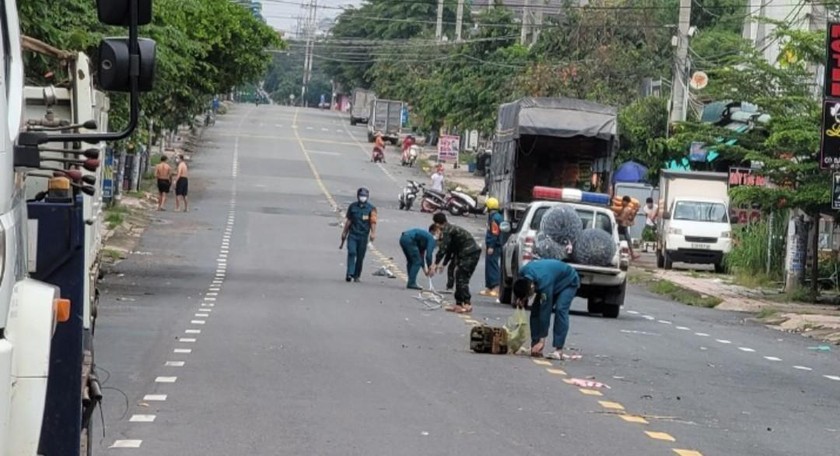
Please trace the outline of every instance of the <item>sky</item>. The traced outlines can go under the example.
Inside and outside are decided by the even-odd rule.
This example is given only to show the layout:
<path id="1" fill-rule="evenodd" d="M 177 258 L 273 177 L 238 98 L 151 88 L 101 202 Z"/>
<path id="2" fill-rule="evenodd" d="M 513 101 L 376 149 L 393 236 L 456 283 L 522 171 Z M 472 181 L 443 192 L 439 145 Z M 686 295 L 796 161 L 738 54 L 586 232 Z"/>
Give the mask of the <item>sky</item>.
<path id="1" fill-rule="evenodd" d="M 309 0 L 261 0 L 262 8 L 262 15 L 266 19 L 267 23 L 276 29 L 286 32 L 286 36 L 293 35 L 295 31 L 297 22 L 297 16 L 306 14 L 306 9 L 300 5 L 307 5 Z M 319 6 L 323 5 L 333 7 L 355 5 L 359 5 L 362 0 L 316 0 Z M 324 18 L 337 16 L 341 11 L 334 8 L 318 8 L 316 23 Z"/>

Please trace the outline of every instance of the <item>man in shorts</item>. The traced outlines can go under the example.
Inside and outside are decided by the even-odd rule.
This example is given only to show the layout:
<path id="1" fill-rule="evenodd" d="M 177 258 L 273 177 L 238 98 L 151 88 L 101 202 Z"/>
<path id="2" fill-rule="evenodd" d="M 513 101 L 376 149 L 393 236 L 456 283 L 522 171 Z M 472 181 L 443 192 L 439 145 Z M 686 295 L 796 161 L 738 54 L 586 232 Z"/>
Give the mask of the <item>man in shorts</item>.
<path id="1" fill-rule="evenodd" d="M 175 191 L 176 195 L 175 206 L 175 211 L 179 211 L 179 202 L 183 200 L 184 212 L 188 212 L 188 169 L 182 153 L 178 155 L 179 160 L 177 168 L 177 173 L 175 183 Z"/>
<path id="2" fill-rule="evenodd" d="M 170 166 L 168 163 L 168 157 L 164 155 L 161 158 L 160 162 L 155 168 L 155 175 L 157 182 L 157 187 L 159 192 L 158 201 L 158 211 L 165 211 L 165 206 L 166 198 L 171 189 L 171 177 L 172 171 Z"/>

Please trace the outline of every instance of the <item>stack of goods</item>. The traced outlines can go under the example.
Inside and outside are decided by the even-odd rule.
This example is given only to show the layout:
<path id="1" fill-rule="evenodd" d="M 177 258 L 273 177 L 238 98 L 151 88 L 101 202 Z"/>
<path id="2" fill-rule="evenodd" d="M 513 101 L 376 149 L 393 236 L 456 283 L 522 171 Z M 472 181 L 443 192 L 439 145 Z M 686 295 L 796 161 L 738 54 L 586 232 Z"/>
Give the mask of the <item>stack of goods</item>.
<path id="1" fill-rule="evenodd" d="M 617 218 L 620 215 L 623 208 L 622 197 L 614 197 L 611 202 L 611 208 Z M 639 201 L 635 198 L 631 198 L 630 206 L 632 211 L 631 213 L 633 219 L 638 212 L 641 206 Z"/>
<path id="2" fill-rule="evenodd" d="M 477 353 L 502 354 L 506 354 L 508 350 L 507 332 L 504 327 L 494 327 L 481 325 L 473 327 L 470 332 L 470 349 Z"/>
<path id="3" fill-rule="evenodd" d="M 577 263 L 596 266 L 610 266 L 616 251 L 615 242 L 611 234 L 603 230 L 591 228 L 583 229 L 582 221 L 573 207 L 565 204 L 561 204 L 548 210 L 542 219 L 539 231 L 535 240 L 535 253 L 540 258 L 547 258 L 563 260 L 570 259 Z"/>

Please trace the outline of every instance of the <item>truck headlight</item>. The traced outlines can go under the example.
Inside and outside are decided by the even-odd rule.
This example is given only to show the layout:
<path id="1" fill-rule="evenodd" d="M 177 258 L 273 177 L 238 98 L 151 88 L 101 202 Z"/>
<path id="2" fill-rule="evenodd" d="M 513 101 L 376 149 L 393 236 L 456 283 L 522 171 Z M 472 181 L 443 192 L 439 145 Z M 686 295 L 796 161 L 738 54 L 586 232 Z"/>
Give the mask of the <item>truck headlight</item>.
<path id="1" fill-rule="evenodd" d="M 678 228 L 669 228 L 668 230 L 668 234 L 678 235 L 682 235 L 682 230 Z"/>
<path id="2" fill-rule="evenodd" d="M 730 238 L 731 236 L 731 231 L 725 231 L 721 233 L 720 237 L 723 238 Z"/>

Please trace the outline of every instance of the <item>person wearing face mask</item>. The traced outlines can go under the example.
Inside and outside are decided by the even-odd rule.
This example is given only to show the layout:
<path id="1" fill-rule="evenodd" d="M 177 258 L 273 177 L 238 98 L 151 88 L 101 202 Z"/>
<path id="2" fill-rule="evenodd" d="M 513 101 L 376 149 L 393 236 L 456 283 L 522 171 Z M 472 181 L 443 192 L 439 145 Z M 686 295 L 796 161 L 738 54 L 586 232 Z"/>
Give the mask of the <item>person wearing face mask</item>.
<path id="1" fill-rule="evenodd" d="M 357 201 L 349 206 L 346 213 L 344 228 L 341 237 L 342 244 L 347 243 L 347 269 L 345 278 L 347 282 L 353 281 L 358 282 L 360 277 L 368 241 L 373 242 L 375 238 L 377 219 L 377 208 L 369 202 L 369 190 L 363 187 L 357 190 Z"/>

